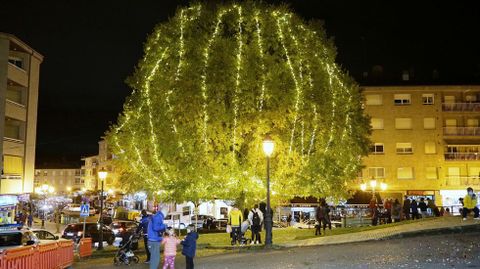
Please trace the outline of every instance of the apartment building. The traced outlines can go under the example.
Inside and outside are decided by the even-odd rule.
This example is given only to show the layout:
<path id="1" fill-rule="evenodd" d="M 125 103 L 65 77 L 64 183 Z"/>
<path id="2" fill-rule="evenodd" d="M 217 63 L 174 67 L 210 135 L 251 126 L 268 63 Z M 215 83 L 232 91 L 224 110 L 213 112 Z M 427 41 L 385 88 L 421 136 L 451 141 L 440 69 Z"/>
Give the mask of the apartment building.
<path id="1" fill-rule="evenodd" d="M 118 188 L 118 180 L 120 175 L 115 168 L 113 161 L 115 156 L 109 151 L 108 145 L 105 140 L 98 141 L 99 149 L 99 153 L 98 155 L 82 158 L 83 163 L 82 168 L 84 176 L 85 185 L 88 190 L 99 190 L 101 187 L 101 182 L 98 177 L 98 173 L 102 168 L 108 172 L 107 177 L 104 182 L 104 188 L 106 191 L 110 190 L 114 190 Z"/>
<path id="2" fill-rule="evenodd" d="M 99 189 L 97 172 L 98 164 L 98 155 L 94 155 L 96 156 L 90 156 L 82 158 L 83 164 L 81 167 L 83 178 L 84 183 L 85 181 L 85 188 L 88 190 L 97 190 Z"/>
<path id="3" fill-rule="evenodd" d="M 371 138 L 372 143 L 369 156 L 364 159 L 365 169 L 361 172 L 360 181 L 366 182 L 373 178 L 388 185 L 387 190 L 380 195 L 384 197 L 401 198 L 405 195 L 412 197 L 429 197 L 435 200 L 438 205 L 449 205 L 458 204 L 458 198 L 463 197 L 468 186 L 480 191 L 480 86 L 389 86 L 385 87 L 363 87 L 365 111 L 371 118 L 372 133 Z"/>
<path id="4" fill-rule="evenodd" d="M 43 185 L 47 185 L 53 187 L 55 192 L 59 194 L 67 194 L 70 192 L 75 191 L 82 190 L 85 186 L 81 169 L 76 168 L 62 169 L 53 169 L 50 168 L 46 169 L 35 169 L 35 173 L 34 182 L 35 189 L 39 188 Z"/>
<path id="5" fill-rule="evenodd" d="M 0 33 L 0 138 L 0 155 L 3 159 L 0 163 L 1 172 L 0 189 L 0 194 L 8 194 L 31 193 L 34 189 L 34 171 L 37 117 L 38 90 L 40 65 L 44 57 L 11 34 Z"/>

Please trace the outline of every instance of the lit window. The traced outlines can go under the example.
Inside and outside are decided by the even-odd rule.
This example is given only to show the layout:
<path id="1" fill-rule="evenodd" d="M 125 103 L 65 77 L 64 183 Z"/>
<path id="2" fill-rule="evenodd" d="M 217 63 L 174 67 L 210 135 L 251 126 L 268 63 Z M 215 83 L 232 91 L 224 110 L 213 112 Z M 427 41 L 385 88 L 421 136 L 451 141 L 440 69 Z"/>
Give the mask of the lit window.
<path id="1" fill-rule="evenodd" d="M 479 125 L 479 120 L 477 119 L 467 119 L 467 126 L 470 127 L 478 127 Z"/>
<path id="2" fill-rule="evenodd" d="M 425 154 L 436 154 L 436 146 L 435 142 L 429 141 L 431 142 L 425 142 Z"/>
<path id="3" fill-rule="evenodd" d="M 428 179 L 438 179 L 438 177 L 437 168 L 435 167 L 426 167 L 425 174 L 425 178 Z"/>
<path id="4" fill-rule="evenodd" d="M 368 94 L 370 95 L 366 95 L 366 105 L 382 105 L 382 95 L 378 94 Z"/>
<path id="5" fill-rule="evenodd" d="M 396 143 L 396 150 L 397 154 L 411 154 L 413 153 L 412 144 L 413 143 Z"/>
<path id="6" fill-rule="evenodd" d="M 373 154 L 383 154 L 384 152 L 384 144 L 382 143 L 375 143 L 371 146 L 370 151 Z"/>
<path id="7" fill-rule="evenodd" d="M 411 103 L 411 95 L 409 94 L 395 94 L 394 97 L 394 104 L 397 105 L 410 105 Z"/>
<path id="8" fill-rule="evenodd" d="M 423 105 L 433 105 L 434 103 L 434 94 L 422 94 L 422 101 Z"/>
<path id="9" fill-rule="evenodd" d="M 372 129 L 384 129 L 384 124 L 383 119 L 377 118 L 371 118 L 371 125 Z"/>
<path id="10" fill-rule="evenodd" d="M 436 118 L 424 118 L 424 129 L 434 129 L 436 128 L 435 119 Z"/>
<path id="11" fill-rule="evenodd" d="M 378 178 L 384 178 L 385 176 L 385 168 L 383 167 L 369 167 L 368 169 L 369 177 Z"/>
<path id="12" fill-rule="evenodd" d="M 9 174 L 14 175 L 22 175 L 23 173 L 23 158 L 18 156 L 5 155 L 3 156 L 4 162 L 4 174 L 9 175 Z"/>
<path id="13" fill-rule="evenodd" d="M 413 179 L 413 167 L 401 167 L 397 168 L 397 178 L 400 179 Z"/>
<path id="14" fill-rule="evenodd" d="M 447 173 L 448 172 L 447 176 L 450 178 L 459 178 L 460 176 L 460 168 L 458 167 L 448 167 Z"/>
<path id="15" fill-rule="evenodd" d="M 477 96 L 475 95 L 466 95 L 465 97 L 465 101 L 468 102 L 476 102 L 477 100 Z"/>
<path id="16" fill-rule="evenodd" d="M 398 129 L 412 129 L 412 119 L 410 118 L 395 118 L 395 128 Z"/>

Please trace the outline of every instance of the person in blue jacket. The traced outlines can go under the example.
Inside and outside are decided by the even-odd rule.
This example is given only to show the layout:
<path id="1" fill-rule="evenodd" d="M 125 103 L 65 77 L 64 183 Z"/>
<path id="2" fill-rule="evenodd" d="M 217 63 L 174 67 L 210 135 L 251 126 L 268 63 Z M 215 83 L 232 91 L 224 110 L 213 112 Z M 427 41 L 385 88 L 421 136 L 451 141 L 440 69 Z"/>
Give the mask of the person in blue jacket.
<path id="1" fill-rule="evenodd" d="M 164 207 L 159 211 L 152 216 L 153 217 L 148 218 L 147 232 L 148 242 L 148 247 L 150 254 L 150 258 L 149 269 L 157 269 L 160 262 L 161 243 L 163 239 L 162 235 L 165 231 L 166 227 L 164 223 L 164 219 L 168 212 L 168 208 Z"/>
<path id="2" fill-rule="evenodd" d="M 143 235 L 144 245 L 145 249 L 147 258 L 145 262 L 145 263 L 149 263 L 150 259 L 150 253 L 148 247 L 148 226 L 149 218 L 150 218 L 147 213 L 146 210 L 142 210 L 141 213 L 142 217 L 141 218 L 140 223 L 136 231 L 136 233 L 139 233 L 141 230 Z"/>
<path id="3" fill-rule="evenodd" d="M 193 257 L 194 259 L 196 252 L 196 240 L 199 238 L 198 233 L 195 232 L 195 226 L 190 224 L 187 228 L 187 234 L 185 238 L 183 239 L 181 243 L 183 247 L 182 252 L 182 256 L 183 254 L 186 258 L 186 268 L 189 269 L 194 269 Z"/>

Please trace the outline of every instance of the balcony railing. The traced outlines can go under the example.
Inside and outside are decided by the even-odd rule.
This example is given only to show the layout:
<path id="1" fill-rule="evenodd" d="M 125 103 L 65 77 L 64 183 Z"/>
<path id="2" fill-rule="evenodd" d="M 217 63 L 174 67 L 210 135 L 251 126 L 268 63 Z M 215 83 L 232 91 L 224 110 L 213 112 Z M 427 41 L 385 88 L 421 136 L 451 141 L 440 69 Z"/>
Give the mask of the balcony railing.
<path id="1" fill-rule="evenodd" d="M 447 136 L 480 136 L 480 127 L 444 127 L 444 135 Z"/>
<path id="2" fill-rule="evenodd" d="M 476 112 L 480 111 L 480 103 L 443 103 L 442 106 L 443 111 L 450 112 L 448 111 L 453 111 L 453 112 L 457 111 L 462 112 L 462 111 L 469 112 Z"/>
<path id="3" fill-rule="evenodd" d="M 466 186 L 479 185 L 480 183 L 480 177 L 478 176 L 448 176 L 447 174 L 446 179 L 446 185 L 449 186 Z"/>
<path id="4" fill-rule="evenodd" d="M 480 161 L 480 153 L 474 152 L 472 153 L 446 153 L 444 154 L 446 162 L 447 161 Z"/>

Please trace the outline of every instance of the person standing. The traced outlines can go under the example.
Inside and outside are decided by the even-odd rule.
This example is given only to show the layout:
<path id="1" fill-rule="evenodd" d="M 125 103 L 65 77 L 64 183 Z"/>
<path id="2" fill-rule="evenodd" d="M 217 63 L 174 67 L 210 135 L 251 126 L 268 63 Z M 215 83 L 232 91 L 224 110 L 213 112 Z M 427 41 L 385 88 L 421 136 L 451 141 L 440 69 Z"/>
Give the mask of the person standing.
<path id="1" fill-rule="evenodd" d="M 395 199 L 395 200 L 392 207 L 392 218 L 394 221 L 395 222 L 400 222 L 400 216 L 402 208 L 400 203 L 398 199 Z"/>
<path id="2" fill-rule="evenodd" d="M 228 218 L 228 222 L 227 224 L 231 226 L 232 232 L 232 240 L 230 244 L 235 245 L 238 240 L 239 244 L 241 240 L 241 225 L 243 221 L 243 215 L 241 211 L 236 207 L 233 207 L 229 214 Z"/>
<path id="3" fill-rule="evenodd" d="M 427 216 L 427 211 L 428 207 L 425 201 L 425 198 L 422 197 L 420 200 L 419 204 L 418 202 L 418 207 L 419 207 L 421 212 L 422 218 Z"/>
<path id="4" fill-rule="evenodd" d="M 183 245 L 182 254 L 185 256 L 186 260 L 186 269 L 194 269 L 194 264 L 193 260 L 195 256 L 196 252 L 196 247 L 197 243 L 196 242 L 199 237 L 198 233 L 195 232 L 195 228 L 193 225 L 189 225 L 188 227 L 187 225 L 187 236 L 181 241 L 182 247 Z"/>
<path id="5" fill-rule="evenodd" d="M 403 203 L 403 209 L 404 219 L 409 220 L 410 220 L 410 213 L 411 203 L 410 198 L 409 200 L 407 196 L 405 196 L 405 199 Z"/>
<path id="6" fill-rule="evenodd" d="M 164 262 L 163 269 L 175 269 L 175 258 L 177 250 L 177 246 L 181 241 L 177 238 L 173 229 L 168 229 L 167 232 L 167 236 L 163 238 L 162 243 L 163 246 L 164 244 Z"/>
<path id="7" fill-rule="evenodd" d="M 250 222 L 252 233 L 251 240 L 251 244 L 261 244 L 261 236 L 260 234 L 262 225 L 264 218 L 263 213 L 259 210 L 258 205 L 259 204 L 255 204 L 253 209 L 249 212 L 248 217 L 248 221 Z"/>
<path id="8" fill-rule="evenodd" d="M 149 218 L 150 218 L 147 213 L 146 210 L 142 210 L 141 213 L 142 216 L 140 222 L 139 226 L 137 228 L 136 233 L 142 232 L 143 236 L 144 245 L 146 253 L 146 261 L 143 263 L 149 263 L 150 261 L 150 252 L 148 246 L 148 228 Z"/>
<path id="9" fill-rule="evenodd" d="M 464 221 L 467 220 L 467 216 L 472 210 L 474 213 L 474 218 L 475 220 L 479 220 L 479 210 L 477 207 L 477 197 L 472 188 L 468 186 L 467 191 L 467 195 L 464 197 L 463 202 L 464 205 L 462 211 L 462 216 Z"/>
<path id="10" fill-rule="evenodd" d="M 161 243 L 163 239 L 162 234 L 165 230 L 164 219 L 168 212 L 168 208 L 164 207 L 160 211 L 155 214 L 150 218 L 149 218 L 147 230 L 148 244 L 150 254 L 150 258 L 149 269 L 157 269 L 159 265 L 160 261 Z"/>
<path id="11" fill-rule="evenodd" d="M 412 218 L 413 220 L 418 219 L 419 219 L 419 215 L 417 202 L 414 198 L 411 203 Z"/>
<path id="12" fill-rule="evenodd" d="M 27 219 L 28 227 L 31 228 L 32 228 L 33 224 L 33 216 L 31 211 L 28 215 Z"/>
<path id="13" fill-rule="evenodd" d="M 376 199 L 374 198 L 373 197 L 370 201 L 369 206 L 370 211 L 371 209 L 372 222 L 372 226 L 376 226 L 378 223 L 378 218 L 379 214 L 377 206 Z"/>

